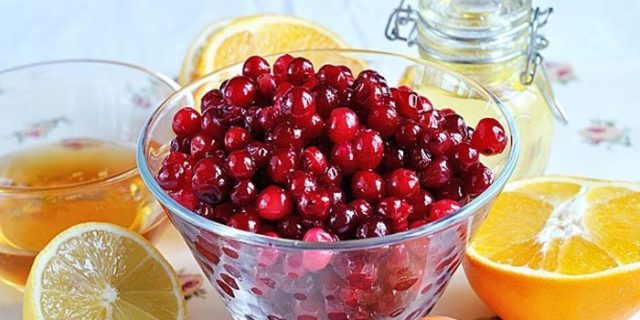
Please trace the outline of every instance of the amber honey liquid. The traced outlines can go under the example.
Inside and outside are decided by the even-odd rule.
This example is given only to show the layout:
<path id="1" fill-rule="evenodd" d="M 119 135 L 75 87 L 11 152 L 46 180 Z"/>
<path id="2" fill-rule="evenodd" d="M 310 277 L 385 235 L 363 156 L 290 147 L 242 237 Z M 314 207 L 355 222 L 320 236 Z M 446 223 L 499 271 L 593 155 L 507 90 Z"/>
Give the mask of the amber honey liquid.
<path id="1" fill-rule="evenodd" d="M 0 280 L 19 287 L 24 285 L 35 256 L 57 234 L 75 224 L 93 221 L 113 223 L 139 232 L 146 237 L 151 237 L 162 213 L 136 173 L 128 172 L 135 164 L 135 150 L 132 146 L 91 139 L 74 139 L 52 144 L 31 147 L 0 157 Z"/>

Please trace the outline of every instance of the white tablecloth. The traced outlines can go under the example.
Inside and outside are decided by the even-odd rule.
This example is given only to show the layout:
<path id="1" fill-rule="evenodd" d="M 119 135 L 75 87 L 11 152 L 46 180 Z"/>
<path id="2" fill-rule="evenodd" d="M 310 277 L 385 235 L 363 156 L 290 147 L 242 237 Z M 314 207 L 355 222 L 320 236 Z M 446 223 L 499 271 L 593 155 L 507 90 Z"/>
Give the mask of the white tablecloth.
<path id="1" fill-rule="evenodd" d="M 338 33 L 350 44 L 357 47 L 415 54 L 415 49 L 400 43 L 392 43 L 386 40 L 383 33 L 388 15 L 398 0 L 349 0 L 296 1 L 292 0 L 248 1 L 210 0 L 178 1 L 151 0 L 89 1 L 68 0 L 54 1 L 0 0 L 0 69 L 43 60 L 75 58 L 97 58 L 125 61 L 173 76 L 177 75 L 187 47 L 197 32 L 207 23 L 222 18 L 266 12 L 290 13 L 319 22 Z M 640 180 L 638 165 L 640 158 L 640 103 L 638 98 L 640 66 L 640 1 L 632 0 L 588 1 L 565 0 L 535 2 L 542 6 L 553 3 L 557 13 L 544 31 L 552 45 L 543 53 L 549 61 L 570 64 L 576 73 L 567 80 L 554 83 L 557 95 L 566 108 L 571 120 L 568 126 L 557 125 L 549 172 L 613 179 Z M 466 319 L 491 315 L 469 290 L 463 277 L 458 276 L 435 311 Z M 177 268 L 187 268 L 187 272 L 198 273 L 191 257 L 171 230 L 159 246 Z M 220 313 L 216 319 L 223 319 L 224 309 L 211 289 L 203 298 L 191 298 L 189 304 L 191 319 L 204 319 Z M 0 284 L 0 315 L 7 320 L 20 318 L 20 294 Z"/>

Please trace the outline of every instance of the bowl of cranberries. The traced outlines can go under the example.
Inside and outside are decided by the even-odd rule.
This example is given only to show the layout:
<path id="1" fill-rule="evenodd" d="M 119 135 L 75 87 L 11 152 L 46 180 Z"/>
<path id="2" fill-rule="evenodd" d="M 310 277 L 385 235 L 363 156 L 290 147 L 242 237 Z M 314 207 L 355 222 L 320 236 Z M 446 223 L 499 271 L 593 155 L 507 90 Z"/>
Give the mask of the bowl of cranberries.
<path id="1" fill-rule="evenodd" d="M 216 71 L 188 85 L 164 101 L 145 126 L 139 143 L 138 162 L 142 177 L 185 240 L 199 264 L 235 319 L 416 319 L 428 313 L 440 297 L 461 260 L 465 247 L 512 173 L 517 161 L 518 140 L 513 121 L 500 100 L 473 81 L 448 69 L 421 60 L 388 53 L 358 50 L 310 50 L 266 57 L 251 56 L 244 62 Z"/>

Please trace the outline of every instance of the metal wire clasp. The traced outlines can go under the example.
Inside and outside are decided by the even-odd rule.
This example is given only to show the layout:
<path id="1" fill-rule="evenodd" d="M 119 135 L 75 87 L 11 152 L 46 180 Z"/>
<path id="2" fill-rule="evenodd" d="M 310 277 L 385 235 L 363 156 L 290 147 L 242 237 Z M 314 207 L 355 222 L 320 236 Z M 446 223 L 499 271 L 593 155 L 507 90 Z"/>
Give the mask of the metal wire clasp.
<path id="1" fill-rule="evenodd" d="M 385 30 L 385 34 L 386 38 L 393 41 L 398 40 L 405 41 L 410 47 L 416 43 L 417 35 L 417 24 L 419 19 L 418 12 L 412 9 L 411 5 L 404 5 L 405 0 L 401 0 L 399 5 L 391 14 L 388 19 Z M 409 30 L 408 34 L 405 36 L 401 29 Z"/>
<path id="2" fill-rule="evenodd" d="M 550 17 L 553 12 L 553 8 L 549 7 L 543 11 L 538 7 L 534 10 L 530 24 L 530 41 L 527 50 L 527 62 L 524 70 L 520 76 L 520 80 L 523 84 L 528 85 L 532 84 L 534 80 L 536 71 L 543 61 L 543 58 L 539 51 L 547 47 L 549 42 L 544 36 L 538 33 L 539 28 L 544 27 L 547 23 Z"/>

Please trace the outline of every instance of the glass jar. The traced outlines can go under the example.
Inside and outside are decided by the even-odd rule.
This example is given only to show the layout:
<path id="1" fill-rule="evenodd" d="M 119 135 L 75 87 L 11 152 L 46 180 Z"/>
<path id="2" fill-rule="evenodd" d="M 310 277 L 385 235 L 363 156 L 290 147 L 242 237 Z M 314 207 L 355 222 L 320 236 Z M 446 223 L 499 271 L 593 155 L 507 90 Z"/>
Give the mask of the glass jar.
<path id="1" fill-rule="evenodd" d="M 387 25 L 386 35 L 389 39 L 406 41 L 410 45 L 417 44 L 421 55 L 424 59 L 440 63 L 477 81 L 498 96 L 507 106 L 515 119 L 521 138 L 521 149 L 519 162 L 512 179 L 543 174 L 548 162 L 553 134 L 553 114 L 565 122 L 564 114 L 555 100 L 546 76 L 539 51 L 547 46 L 547 40 L 538 33 L 538 29 L 546 24 L 552 9 L 532 9 L 531 0 L 419 0 L 418 10 L 414 10 L 403 0 L 391 16 Z M 449 99 L 439 97 L 439 104 L 445 107 L 457 102 L 453 96 Z M 412 86 L 419 86 L 419 77 L 414 76 Z"/>

